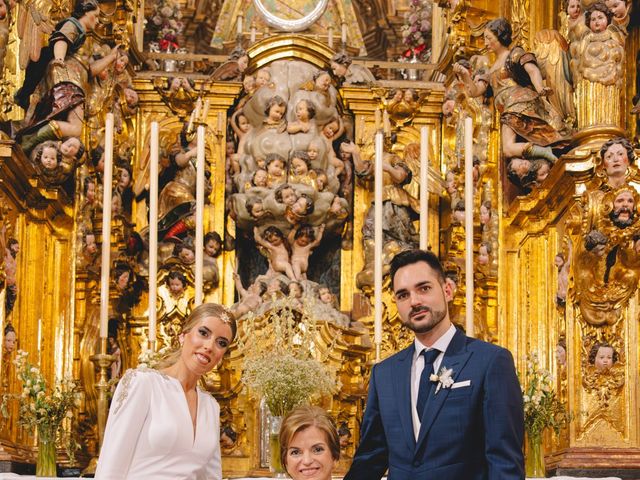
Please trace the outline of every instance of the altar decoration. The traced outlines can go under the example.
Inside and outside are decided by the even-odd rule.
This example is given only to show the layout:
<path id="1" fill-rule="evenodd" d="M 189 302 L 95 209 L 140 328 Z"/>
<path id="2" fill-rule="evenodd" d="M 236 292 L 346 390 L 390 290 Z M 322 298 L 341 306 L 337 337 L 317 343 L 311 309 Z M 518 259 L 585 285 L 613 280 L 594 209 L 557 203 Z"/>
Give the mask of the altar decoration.
<path id="1" fill-rule="evenodd" d="M 76 383 L 69 378 L 58 380 L 51 391 L 39 367 L 31 363 L 28 358 L 29 353 L 19 350 L 14 361 L 17 377 L 23 385 L 20 394 L 4 394 L 2 401 L 2 413 L 5 418 L 9 416 L 9 401 L 16 398 L 19 402 L 19 410 L 18 423 L 29 430 L 37 432 L 38 450 L 36 465 L 36 476 L 56 477 L 56 445 L 63 445 L 71 462 L 75 461 L 74 454 L 78 446 L 72 434 L 72 429 L 63 429 L 63 420 L 67 419 L 71 421 L 74 417 L 73 411 L 78 399 L 78 392 Z"/>
<path id="2" fill-rule="evenodd" d="M 533 478 L 540 477 L 545 478 L 545 468 L 542 436 L 547 428 L 552 428 L 556 434 L 570 421 L 570 417 L 564 404 L 558 397 L 553 385 L 553 379 L 550 372 L 540 367 L 538 355 L 534 353 L 527 356 L 527 366 L 524 378 L 520 378 L 523 393 L 524 415 L 527 448 L 526 453 L 526 475 Z"/>

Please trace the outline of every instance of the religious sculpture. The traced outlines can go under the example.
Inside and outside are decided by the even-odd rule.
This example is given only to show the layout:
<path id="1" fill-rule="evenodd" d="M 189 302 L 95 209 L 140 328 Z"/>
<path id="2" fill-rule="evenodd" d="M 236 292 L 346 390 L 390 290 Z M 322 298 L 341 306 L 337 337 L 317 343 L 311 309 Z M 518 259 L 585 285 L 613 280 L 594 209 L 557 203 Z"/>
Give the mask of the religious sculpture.
<path id="1" fill-rule="evenodd" d="M 347 55 L 343 53 L 338 53 L 331 59 L 331 68 L 335 76 L 343 80 L 344 85 L 352 85 L 367 84 L 375 82 L 375 78 L 371 72 L 367 68 L 360 65 L 353 64 L 352 59 Z"/>
<path id="2" fill-rule="evenodd" d="M 19 242 L 14 238 L 9 237 L 7 233 L 7 224 L 4 222 L 0 230 L 0 252 L 3 256 L 2 268 L 0 271 L 3 275 L 3 280 L 5 292 L 5 304 L 4 306 L 6 315 L 10 314 L 16 302 L 18 290 L 16 278 L 17 272 L 17 257 L 20 250 Z"/>
<path id="3" fill-rule="evenodd" d="M 581 100 L 577 108 L 578 127 L 583 128 L 593 126 L 610 125 L 619 126 L 621 113 L 620 96 L 620 91 L 622 84 L 625 54 L 624 49 L 625 37 L 620 28 L 612 24 L 613 14 L 604 4 L 597 2 L 590 6 L 585 12 L 584 16 L 586 24 L 590 30 L 578 40 L 572 42 L 571 49 L 571 70 L 577 98 Z M 608 98 L 607 102 L 599 101 L 603 98 Z"/>
<path id="4" fill-rule="evenodd" d="M 419 189 L 417 179 L 413 176 L 419 172 L 419 161 L 420 149 L 419 145 L 414 143 L 406 146 L 404 152 L 404 160 L 394 154 L 385 154 L 383 162 L 384 181 L 383 198 L 383 255 L 385 259 L 382 263 L 388 267 L 388 262 L 398 251 L 417 247 L 419 239 L 413 223 L 419 212 Z M 363 228 L 363 237 L 365 257 L 365 268 L 357 274 L 356 283 L 359 288 L 373 285 L 374 243 L 374 209 L 372 205 L 367 212 Z M 361 178 L 370 178 L 373 174 L 373 162 L 361 160 L 359 156 L 354 157 L 354 163 L 356 175 Z"/>
<path id="5" fill-rule="evenodd" d="M 629 143 L 623 139 L 613 139 L 602 146 L 601 153 L 606 181 L 600 188 L 585 193 L 583 201 L 583 221 L 584 243 L 579 246 L 576 258 L 575 283 L 577 302 L 585 321 L 592 325 L 613 325 L 619 320 L 621 311 L 637 288 L 640 271 L 640 250 L 637 238 L 640 230 L 638 211 L 640 204 L 640 196 L 634 187 L 625 182 L 625 177 L 628 173 L 629 165 L 634 159 L 632 150 L 624 147 Z"/>
<path id="6" fill-rule="evenodd" d="M 474 79 L 469 69 L 459 63 L 454 66 L 454 71 L 464 83 L 467 93 L 473 97 L 484 95 L 490 86 L 495 99 L 494 104 L 500 114 L 502 151 L 504 159 L 523 158 L 527 160 L 544 159 L 554 165 L 557 159 L 553 149 L 561 149 L 566 145 L 571 131 L 570 127 L 564 122 L 561 113 L 545 98 L 552 94 L 553 90 L 544 84 L 542 74 L 533 54 L 527 52 L 520 47 L 510 48 L 512 37 L 511 25 L 504 19 L 499 18 L 489 22 L 485 28 L 484 37 L 486 46 L 496 54 L 496 59 L 486 76 L 478 76 Z"/>
<path id="7" fill-rule="evenodd" d="M 48 46 L 34 55 L 35 61 L 30 61 L 26 68 L 25 81 L 22 87 L 16 94 L 16 103 L 27 112 L 22 126 L 16 135 L 26 153 L 30 153 L 38 143 L 49 140 L 58 140 L 67 137 L 80 137 L 82 130 L 84 117 L 85 101 L 89 91 L 89 72 L 96 77 L 117 59 L 119 48 L 113 48 L 109 54 L 94 61 L 85 47 L 83 51 L 87 33 L 95 28 L 100 11 L 97 3 L 93 0 L 78 0 L 72 16 L 59 23 L 51 35 Z"/>

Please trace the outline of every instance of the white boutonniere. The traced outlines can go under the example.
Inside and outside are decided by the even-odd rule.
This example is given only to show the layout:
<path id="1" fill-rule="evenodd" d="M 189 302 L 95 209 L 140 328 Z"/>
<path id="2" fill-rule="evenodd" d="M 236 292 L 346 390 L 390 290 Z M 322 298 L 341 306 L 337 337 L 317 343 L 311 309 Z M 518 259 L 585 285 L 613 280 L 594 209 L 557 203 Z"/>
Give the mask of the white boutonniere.
<path id="1" fill-rule="evenodd" d="M 434 396 L 438 393 L 441 388 L 450 388 L 454 384 L 453 375 L 453 369 L 449 369 L 445 367 L 442 367 L 439 374 L 434 374 L 436 373 L 430 375 L 430 381 L 434 382 L 438 382 Z"/>

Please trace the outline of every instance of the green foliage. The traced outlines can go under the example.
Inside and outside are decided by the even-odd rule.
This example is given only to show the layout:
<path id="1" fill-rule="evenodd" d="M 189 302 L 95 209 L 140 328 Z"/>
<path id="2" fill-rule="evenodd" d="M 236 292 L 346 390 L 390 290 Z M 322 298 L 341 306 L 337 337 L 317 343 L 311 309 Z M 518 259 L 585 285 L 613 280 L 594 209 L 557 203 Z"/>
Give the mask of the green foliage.
<path id="1" fill-rule="evenodd" d="M 6 419 L 9 414 L 8 403 L 12 400 L 19 401 L 19 412 L 18 423 L 32 432 L 37 431 L 39 436 L 46 440 L 54 439 L 65 447 L 72 464 L 74 460 L 74 455 L 78 445 L 71 433 L 63 428 L 63 420 L 68 419 L 70 421 L 74 418 L 73 411 L 79 400 L 77 385 L 70 377 L 57 381 L 52 391 L 48 387 L 46 381 L 39 368 L 28 361 L 28 353 L 19 349 L 14 361 L 17 377 L 22 383 L 22 391 L 18 394 L 5 394 L 2 399 L 1 412 Z"/>

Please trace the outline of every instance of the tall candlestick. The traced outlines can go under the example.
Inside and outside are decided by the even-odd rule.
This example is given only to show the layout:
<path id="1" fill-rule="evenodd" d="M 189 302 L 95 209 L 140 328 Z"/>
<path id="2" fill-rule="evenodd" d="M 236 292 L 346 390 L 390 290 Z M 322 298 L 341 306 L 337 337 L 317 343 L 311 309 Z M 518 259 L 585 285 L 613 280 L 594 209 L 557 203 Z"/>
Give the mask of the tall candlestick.
<path id="1" fill-rule="evenodd" d="M 341 32 L 341 41 L 343 45 L 346 45 L 347 41 L 347 25 L 346 23 L 342 23 Z"/>
<path id="2" fill-rule="evenodd" d="M 158 202 L 159 136 L 159 127 L 158 122 L 151 122 L 150 170 L 149 207 L 149 301 L 148 309 L 149 321 L 149 340 L 153 349 L 153 344 L 156 340 L 156 334 L 157 312 L 156 308 L 157 298 L 157 278 L 158 260 L 157 256 L 158 250 Z"/>
<path id="3" fill-rule="evenodd" d="M 205 125 L 199 125 L 197 132 L 197 150 L 196 173 L 196 216 L 195 261 L 195 306 L 202 304 L 203 296 L 203 262 L 204 216 L 205 156 Z"/>
<path id="4" fill-rule="evenodd" d="M 100 313 L 100 338 L 106 339 L 108 335 L 109 290 L 110 282 L 110 247 L 112 198 L 113 141 L 114 127 L 114 118 L 113 113 L 107 113 L 106 119 L 104 161 L 103 190 L 102 247 L 101 278 Z"/>
<path id="5" fill-rule="evenodd" d="M 243 16 L 241 15 L 239 15 L 237 19 L 237 35 L 240 36 L 242 35 L 243 31 Z"/>
<path id="6" fill-rule="evenodd" d="M 473 126 L 471 117 L 466 117 L 464 125 L 465 170 L 465 186 L 464 190 L 465 200 L 465 259 L 466 309 L 465 326 L 467 336 L 474 336 L 474 286 L 473 247 Z"/>
<path id="7" fill-rule="evenodd" d="M 424 126 L 421 127 L 420 158 L 420 249 L 425 250 L 428 248 L 428 210 L 429 206 L 428 202 L 429 198 L 428 177 L 428 128 Z"/>
<path id="8" fill-rule="evenodd" d="M 374 309 L 374 342 L 376 345 L 376 360 L 380 360 L 380 349 L 382 342 L 382 316 L 383 312 L 382 301 L 382 267 L 383 237 L 382 212 L 383 206 L 382 202 L 383 182 L 383 132 L 377 131 L 375 138 L 374 190 L 374 219 L 375 223 L 374 230 L 374 296 L 375 302 Z"/>
<path id="9" fill-rule="evenodd" d="M 334 42 L 333 31 L 333 26 L 329 26 L 328 29 L 328 44 L 329 48 L 333 49 Z"/>

